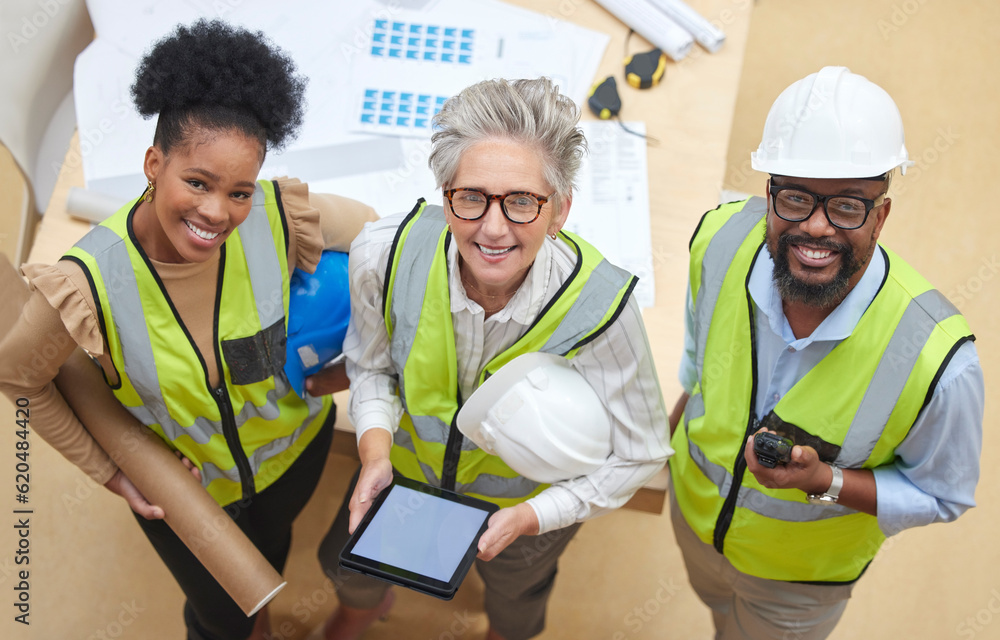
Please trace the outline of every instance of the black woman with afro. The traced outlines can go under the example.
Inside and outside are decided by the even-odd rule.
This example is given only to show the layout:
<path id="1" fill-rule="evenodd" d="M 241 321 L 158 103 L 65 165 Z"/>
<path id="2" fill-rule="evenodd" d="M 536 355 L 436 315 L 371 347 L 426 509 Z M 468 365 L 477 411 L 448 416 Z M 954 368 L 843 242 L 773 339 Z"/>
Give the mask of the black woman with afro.
<path id="1" fill-rule="evenodd" d="M 296 267 L 312 273 L 324 249 L 346 250 L 365 222 L 377 218 L 370 208 L 346 198 L 310 193 L 307 186 L 294 179 L 257 180 L 267 151 L 283 147 L 302 123 L 305 80 L 296 74 L 293 62 L 260 34 L 205 20 L 179 28 L 153 46 L 139 65 L 131 92 L 140 115 L 157 118 L 154 138 L 143 159 L 146 189 L 82 239 L 54 265 L 26 265 L 22 270 L 32 284 L 33 294 L 0 353 L 0 387 L 8 396 L 28 398 L 38 433 L 95 481 L 126 499 L 142 529 L 185 593 L 184 618 L 190 640 L 264 638 L 269 631 L 266 613 L 248 619 L 162 519 L 163 508 L 150 504 L 87 432 L 50 381 L 78 345 L 97 361 L 117 399 L 172 447 L 275 568 L 281 573 L 290 547 L 291 524 L 314 491 L 327 457 L 335 414 L 330 396 L 297 396 L 283 372 L 290 275 Z M 307 388 L 347 388 L 346 375 L 334 369 L 307 383 Z M 35 370 L 16 366 L 44 347 L 48 357 L 57 344 L 60 351 Z"/>

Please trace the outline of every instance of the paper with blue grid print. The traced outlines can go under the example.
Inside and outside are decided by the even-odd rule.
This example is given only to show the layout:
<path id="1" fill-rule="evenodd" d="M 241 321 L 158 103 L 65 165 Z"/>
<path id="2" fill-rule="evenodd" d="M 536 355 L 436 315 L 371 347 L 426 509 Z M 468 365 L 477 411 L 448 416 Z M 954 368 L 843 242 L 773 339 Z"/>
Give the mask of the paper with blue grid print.
<path id="1" fill-rule="evenodd" d="M 408 120 L 399 95 L 388 126 L 385 118 L 362 123 L 361 117 L 367 90 L 407 92 L 434 97 L 449 96 L 482 79 L 549 76 L 573 99 L 583 105 L 610 37 L 563 20 L 562 5 L 556 14 L 543 14 L 495 0 L 355 0 L 347 1 L 283 0 L 276 14 L 274 3 L 257 0 L 189 0 L 173 3 L 156 0 L 88 0 L 87 5 L 101 33 L 77 59 L 74 104 L 80 131 L 102 130 L 102 141 L 81 159 L 87 188 L 128 199 L 146 179 L 133 159 L 149 145 L 155 123 L 119 106 L 128 102 L 127 89 L 133 79 L 136 61 L 149 46 L 179 24 L 189 24 L 199 17 L 218 17 L 253 30 L 262 30 L 295 61 L 300 73 L 309 79 L 306 94 L 306 114 L 299 136 L 281 151 L 269 153 L 261 175 L 293 175 L 311 183 L 343 180 L 354 189 L 353 176 L 370 174 L 395 178 L 425 165 L 429 148 L 419 145 L 413 152 L 404 144 L 429 142 L 430 129 L 422 117 Z M 380 182 L 369 191 L 341 191 L 367 202 L 380 200 L 389 189 Z M 567 12 L 582 1 L 566 2 Z"/>
<path id="2" fill-rule="evenodd" d="M 375 19 L 372 33 L 372 40 L 369 52 L 372 57 L 380 58 L 462 65 L 473 65 L 477 29 L 453 26 L 385 19 Z"/>
<path id="3" fill-rule="evenodd" d="M 448 96 L 420 92 L 373 88 L 365 88 L 360 114 L 360 125 L 369 131 L 391 133 L 398 135 L 422 135 L 431 131 L 433 116 L 438 113 Z"/>
<path id="4" fill-rule="evenodd" d="M 439 112 L 447 98 L 481 79 L 498 75 L 496 63 L 503 58 L 503 36 L 495 32 L 491 33 L 471 25 L 432 21 L 410 12 L 400 11 L 390 17 L 374 17 L 369 26 L 368 47 L 352 66 L 352 87 L 356 87 L 355 106 L 352 117 L 352 131 L 409 137 L 428 138 L 433 130 L 432 117 Z"/>

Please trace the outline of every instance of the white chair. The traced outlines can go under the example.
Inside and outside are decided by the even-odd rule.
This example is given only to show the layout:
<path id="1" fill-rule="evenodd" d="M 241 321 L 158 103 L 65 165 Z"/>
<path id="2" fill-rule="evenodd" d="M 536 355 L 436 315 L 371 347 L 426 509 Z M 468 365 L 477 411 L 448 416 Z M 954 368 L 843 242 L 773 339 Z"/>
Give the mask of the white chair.
<path id="1" fill-rule="evenodd" d="M 27 258 L 40 215 L 47 207 L 76 124 L 72 91 L 73 69 L 76 56 L 93 40 L 94 32 L 84 0 L 4 0 L 0 5 L 0 24 L 4 25 L 4 46 L 0 48 L 0 89 L 5 97 L 0 102 L 0 141 L 10 152 L 25 180 L 26 188 L 22 196 L 21 222 L 13 261 L 18 265 Z"/>

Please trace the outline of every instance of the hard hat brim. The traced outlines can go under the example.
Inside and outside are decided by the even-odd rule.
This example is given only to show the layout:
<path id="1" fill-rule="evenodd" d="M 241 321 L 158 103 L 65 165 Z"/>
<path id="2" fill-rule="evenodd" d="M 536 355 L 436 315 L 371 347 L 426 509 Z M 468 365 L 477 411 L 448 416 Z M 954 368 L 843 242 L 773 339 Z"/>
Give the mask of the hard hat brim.
<path id="1" fill-rule="evenodd" d="M 494 455 L 492 448 L 482 429 L 482 424 L 491 408 L 515 383 L 523 378 L 531 371 L 543 365 L 562 366 L 570 367 L 565 358 L 557 355 L 540 352 L 531 352 L 517 357 L 502 367 L 477 388 L 461 408 L 456 419 L 456 423 L 461 433 L 479 447 Z"/>

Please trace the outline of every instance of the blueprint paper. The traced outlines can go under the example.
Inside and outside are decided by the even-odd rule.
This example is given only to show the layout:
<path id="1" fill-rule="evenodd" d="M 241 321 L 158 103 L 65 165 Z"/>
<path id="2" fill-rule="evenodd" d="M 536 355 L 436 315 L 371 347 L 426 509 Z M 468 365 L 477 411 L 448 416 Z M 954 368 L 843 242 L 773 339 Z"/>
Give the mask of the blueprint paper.
<path id="1" fill-rule="evenodd" d="M 98 37 L 78 58 L 73 78 L 85 182 L 88 188 L 124 199 L 136 197 L 145 186 L 141 162 L 146 148 L 152 143 L 155 119 L 145 121 L 134 111 L 129 92 L 138 61 L 154 41 L 173 31 L 178 23 L 188 24 L 200 17 L 219 18 L 250 29 L 263 31 L 294 60 L 300 73 L 308 78 L 305 119 L 298 136 L 281 153 L 269 152 L 260 176 L 289 174 L 307 181 L 397 167 L 404 161 L 400 139 L 353 134 L 343 126 L 349 110 L 350 62 L 367 34 L 357 31 L 359 25 L 396 11 L 378 2 L 317 2 L 309 0 L 286 0 L 278 13 L 269 0 L 149 0 L 127 3 L 110 0 L 90 0 L 88 4 Z"/>
<path id="2" fill-rule="evenodd" d="M 489 0 L 471 3 L 460 0 L 440 0 L 431 10 L 419 12 L 399 10 L 389 19 L 376 19 L 360 28 L 370 36 L 364 49 L 351 66 L 353 104 L 346 127 L 355 132 L 429 138 L 432 132 L 432 119 L 446 98 L 481 80 L 503 77 L 509 79 L 548 76 L 571 98 L 582 105 L 608 40 L 608 36 L 540 14 Z"/>
<path id="3" fill-rule="evenodd" d="M 139 196 L 146 181 L 141 171 L 143 154 L 152 141 L 155 120 L 142 120 L 134 111 L 129 93 L 138 60 L 154 41 L 199 17 L 215 17 L 262 32 L 294 59 L 300 73 L 308 77 L 306 117 L 298 137 L 281 153 L 269 152 L 260 174 L 263 179 L 287 174 L 308 181 L 312 190 L 338 193 L 369 203 L 382 215 L 411 209 L 419 196 L 438 204 L 442 198 L 427 164 L 430 148 L 431 119 L 447 98 L 482 79 L 548 76 L 581 107 L 609 40 L 608 36 L 555 18 L 493 0 L 411 0 L 407 2 L 285 0 L 277 13 L 269 0 L 143 0 L 127 3 L 109 0 L 90 0 L 88 4 L 98 37 L 78 59 L 74 78 L 84 176 L 88 189 L 125 199 Z M 615 239 L 624 221 L 635 218 L 636 236 L 648 238 L 648 196 L 644 186 L 637 207 L 645 206 L 645 218 L 623 214 L 620 203 L 591 192 L 594 179 L 599 189 L 603 179 L 583 171 L 570 219 L 617 264 L 636 271 L 632 246 Z M 596 154 L 593 160 L 623 181 L 627 172 Z M 651 278 L 642 278 L 641 287 L 651 286 Z"/>

